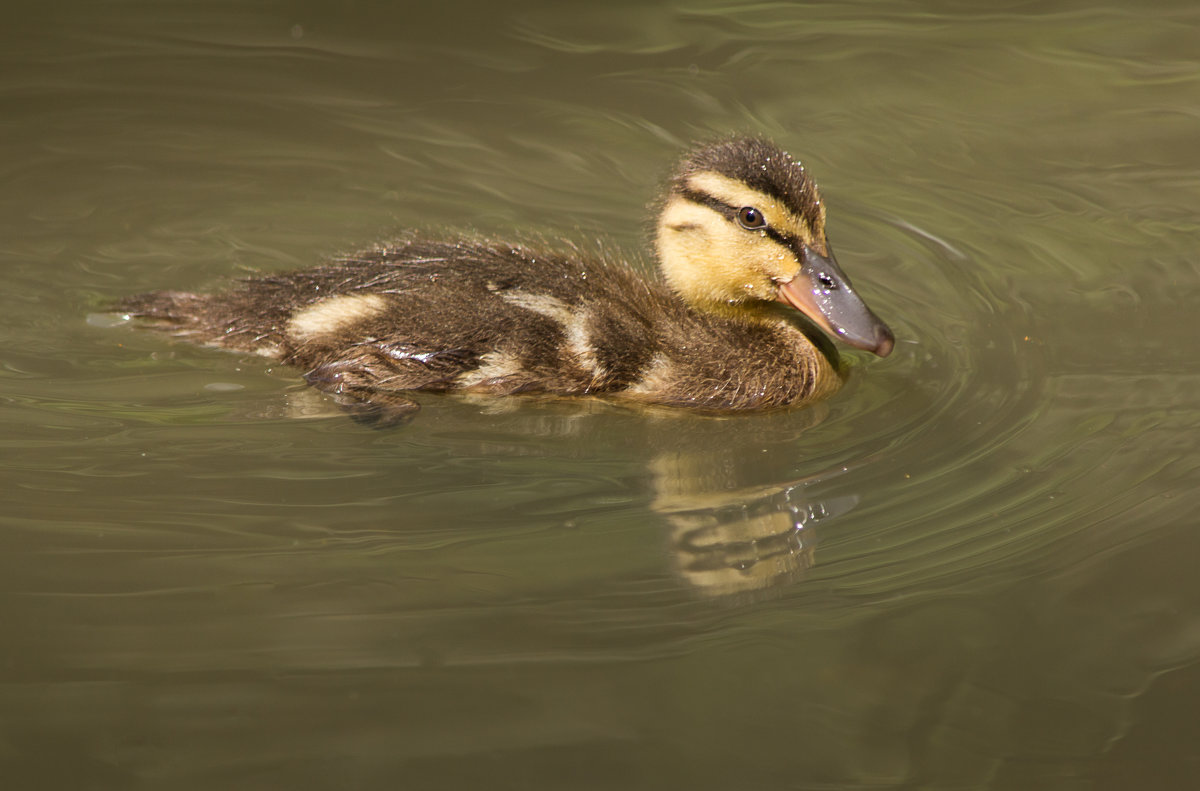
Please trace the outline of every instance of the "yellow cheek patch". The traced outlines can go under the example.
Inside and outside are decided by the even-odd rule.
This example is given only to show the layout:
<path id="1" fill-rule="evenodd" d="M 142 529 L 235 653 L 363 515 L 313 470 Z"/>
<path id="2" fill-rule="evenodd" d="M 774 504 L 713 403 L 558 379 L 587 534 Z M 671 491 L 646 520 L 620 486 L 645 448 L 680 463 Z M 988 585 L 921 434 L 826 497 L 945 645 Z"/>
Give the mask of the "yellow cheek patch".
<path id="1" fill-rule="evenodd" d="M 715 172 L 706 171 L 688 175 L 686 185 L 689 189 L 712 197 L 730 206 L 737 208 L 751 206 L 762 212 L 769 226 L 787 235 L 793 235 L 822 254 L 826 254 L 824 230 L 824 205 L 818 203 L 819 213 L 818 227 L 814 228 L 802 217 L 792 212 L 777 199 L 751 188 L 741 181 Z"/>
<path id="2" fill-rule="evenodd" d="M 747 232 L 709 207 L 675 195 L 664 206 L 658 229 L 658 246 L 661 269 L 669 284 L 689 301 L 702 304 L 741 303 L 748 299 L 773 300 L 776 287 L 773 280 L 793 277 L 799 266 L 791 252 L 766 235 Z"/>

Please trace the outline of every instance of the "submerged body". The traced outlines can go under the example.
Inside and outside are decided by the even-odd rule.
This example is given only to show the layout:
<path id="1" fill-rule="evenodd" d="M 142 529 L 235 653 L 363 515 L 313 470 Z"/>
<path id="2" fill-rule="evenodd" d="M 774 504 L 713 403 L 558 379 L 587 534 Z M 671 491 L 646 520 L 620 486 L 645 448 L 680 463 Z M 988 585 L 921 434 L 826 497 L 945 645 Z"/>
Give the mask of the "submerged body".
<path id="1" fill-rule="evenodd" d="M 659 258 L 667 283 L 647 279 L 627 267 L 586 256 L 478 241 L 446 242 L 411 240 L 342 259 L 314 269 L 250 279 L 233 291 L 212 295 L 162 291 L 125 298 L 115 308 L 194 342 L 261 355 L 304 368 L 307 382 L 333 395 L 360 417 L 386 423 L 402 419 L 417 409 L 411 391 L 459 391 L 500 395 L 539 393 L 573 396 L 595 395 L 716 411 L 756 409 L 806 403 L 832 393 L 840 383 L 834 362 L 810 339 L 795 307 L 833 334 L 884 356 L 892 347 L 891 332 L 862 304 L 828 252 L 820 197 L 797 163 L 763 140 L 738 139 L 697 150 L 686 161 L 669 186 L 658 228 Z M 774 168 L 777 178 L 755 185 L 753 178 Z"/>

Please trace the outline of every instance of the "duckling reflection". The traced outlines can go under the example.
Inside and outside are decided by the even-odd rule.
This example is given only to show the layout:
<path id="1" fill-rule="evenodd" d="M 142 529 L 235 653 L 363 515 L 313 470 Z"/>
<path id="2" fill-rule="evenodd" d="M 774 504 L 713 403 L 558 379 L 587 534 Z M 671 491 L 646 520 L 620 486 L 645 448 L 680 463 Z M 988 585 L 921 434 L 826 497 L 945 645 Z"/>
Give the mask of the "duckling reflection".
<path id="1" fill-rule="evenodd" d="M 820 476 L 779 487 L 761 487 L 735 492 L 719 491 L 721 465 L 711 465 L 699 456 L 663 455 L 651 464 L 656 492 L 653 508 L 669 522 L 669 545 L 678 573 L 690 585 L 705 595 L 718 596 L 759 593 L 795 582 L 815 563 L 816 526 L 850 511 L 859 501 L 854 495 L 812 501 L 805 499 L 806 486 L 824 478 Z"/>
<path id="2" fill-rule="evenodd" d="M 718 597 L 753 594 L 757 597 L 800 580 L 814 564 L 818 528 L 853 509 L 858 503 L 857 494 L 814 499 L 811 493 L 816 485 L 846 471 L 844 466 L 785 481 L 771 481 L 785 459 L 772 459 L 771 455 L 794 457 L 797 436 L 823 420 L 826 410 L 814 409 L 797 416 L 779 437 L 779 426 L 747 426 L 741 421 L 708 427 L 705 431 L 693 432 L 673 450 L 661 453 L 648 464 L 654 495 L 651 508 L 666 519 L 670 559 L 679 577 L 702 595 Z"/>

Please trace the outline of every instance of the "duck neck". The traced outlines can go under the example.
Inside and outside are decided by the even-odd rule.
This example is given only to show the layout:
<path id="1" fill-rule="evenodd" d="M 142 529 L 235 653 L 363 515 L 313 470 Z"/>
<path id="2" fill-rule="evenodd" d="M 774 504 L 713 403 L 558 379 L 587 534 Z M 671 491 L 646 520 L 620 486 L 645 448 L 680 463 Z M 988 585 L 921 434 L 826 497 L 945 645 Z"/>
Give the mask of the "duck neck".
<path id="1" fill-rule="evenodd" d="M 803 340 L 797 339 L 799 343 L 807 343 L 815 356 L 822 357 L 836 372 L 841 370 L 840 356 L 832 339 L 798 312 L 782 304 L 757 300 L 741 302 L 722 302 L 693 300 L 675 290 L 676 295 L 695 311 L 732 322 L 769 327 L 779 327 L 802 334 Z"/>

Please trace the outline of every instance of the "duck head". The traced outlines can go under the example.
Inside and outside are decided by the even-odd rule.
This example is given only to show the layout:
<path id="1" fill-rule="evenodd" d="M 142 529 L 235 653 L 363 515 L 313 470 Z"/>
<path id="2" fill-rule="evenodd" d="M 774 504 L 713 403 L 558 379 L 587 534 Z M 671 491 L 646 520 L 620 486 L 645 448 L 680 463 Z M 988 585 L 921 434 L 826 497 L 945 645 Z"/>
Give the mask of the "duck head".
<path id="1" fill-rule="evenodd" d="M 656 240 L 660 266 L 669 284 L 683 298 L 696 307 L 726 314 L 760 315 L 770 303 L 781 303 L 795 309 L 832 336 L 853 347 L 888 356 L 894 345 L 894 334 L 863 302 L 834 258 L 825 233 L 825 208 L 817 189 L 801 164 L 770 142 L 759 138 L 732 138 L 692 150 L 669 183 L 658 223 Z"/>

